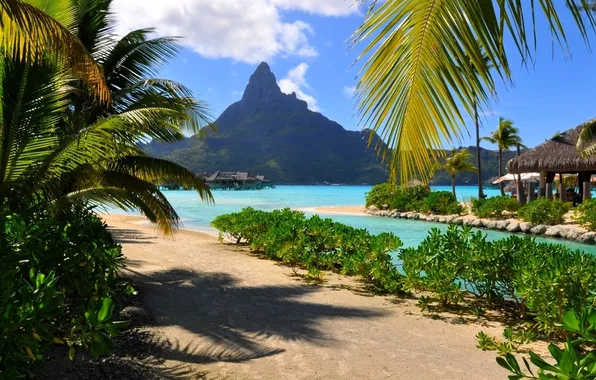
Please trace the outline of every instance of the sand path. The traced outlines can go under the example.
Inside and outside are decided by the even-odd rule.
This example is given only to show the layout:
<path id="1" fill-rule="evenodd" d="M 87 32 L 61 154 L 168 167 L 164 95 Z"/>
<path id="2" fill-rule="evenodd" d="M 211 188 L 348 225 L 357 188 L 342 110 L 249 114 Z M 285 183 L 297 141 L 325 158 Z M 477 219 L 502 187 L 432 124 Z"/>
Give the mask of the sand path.
<path id="1" fill-rule="evenodd" d="M 506 372 L 495 363 L 495 353 L 477 350 L 474 336 L 480 329 L 497 336 L 503 329 L 497 322 L 484 325 L 457 317 L 436 320 L 422 315 L 412 300 L 402 300 L 394 297 L 372 296 L 358 292 L 358 282 L 330 274 L 326 285 L 312 286 L 291 275 L 291 269 L 250 255 L 241 248 L 220 243 L 212 236 L 196 232 L 182 231 L 173 238 L 161 238 L 150 228 L 138 225 L 135 218 L 111 215 L 105 217 L 115 236 L 123 245 L 129 268 L 127 272 L 133 276 L 148 305 L 153 311 L 159 324 L 154 333 L 167 344 L 166 365 L 195 378 L 201 373 L 208 379 L 506 379 Z"/>

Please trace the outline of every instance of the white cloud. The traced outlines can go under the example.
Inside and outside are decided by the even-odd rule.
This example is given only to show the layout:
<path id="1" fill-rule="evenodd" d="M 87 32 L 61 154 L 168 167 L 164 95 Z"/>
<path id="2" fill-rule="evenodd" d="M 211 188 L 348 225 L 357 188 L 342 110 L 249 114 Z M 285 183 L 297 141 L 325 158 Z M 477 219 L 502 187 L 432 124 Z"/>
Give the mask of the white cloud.
<path id="1" fill-rule="evenodd" d="M 119 22 L 117 33 L 121 35 L 133 29 L 153 27 L 160 36 L 173 35 L 183 37 L 183 42 L 202 56 L 214 58 L 231 58 L 237 61 L 252 63 L 269 60 L 278 56 L 312 57 L 318 54 L 309 41 L 314 32 L 308 23 L 299 20 L 289 21 L 283 19 L 283 11 L 292 10 L 327 16 L 345 16 L 358 12 L 358 7 L 353 3 L 357 0 L 171 0 L 114 0 L 113 9 Z"/>
<path id="2" fill-rule="evenodd" d="M 343 91 L 343 92 L 347 97 L 352 98 L 353 98 L 356 92 L 356 87 L 355 85 L 353 86 L 344 86 Z"/>
<path id="3" fill-rule="evenodd" d="M 282 9 L 305 11 L 313 14 L 317 14 L 327 16 L 344 16 L 359 12 L 358 5 L 358 0 L 271 0 L 272 3 Z"/>
<path id="4" fill-rule="evenodd" d="M 297 98 L 306 101 L 310 110 L 315 111 L 320 111 L 317 100 L 312 96 L 304 92 L 311 89 L 306 81 L 305 76 L 309 68 L 308 64 L 304 63 L 300 63 L 299 65 L 289 71 L 286 77 L 280 80 L 278 84 L 279 84 L 281 91 L 287 94 L 296 93 Z"/>

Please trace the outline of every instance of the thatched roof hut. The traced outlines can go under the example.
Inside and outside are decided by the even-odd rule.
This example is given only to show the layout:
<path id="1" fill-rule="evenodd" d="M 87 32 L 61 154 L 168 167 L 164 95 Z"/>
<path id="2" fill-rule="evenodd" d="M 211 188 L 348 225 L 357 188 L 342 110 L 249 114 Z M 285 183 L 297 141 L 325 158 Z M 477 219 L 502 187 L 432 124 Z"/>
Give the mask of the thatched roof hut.
<path id="1" fill-rule="evenodd" d="M 543 143 L 510 160 L 507 165 L 508 172 L 513 174 L 535 172 L 571 173 L 586 172 L 596 172 L 596 156 L 587 157 L 582 157 L 580 152 L 576 146 L 579 134 L 586 125 L 596 123 L 596 119 L 591 120 L 576 127 L 559 134 Z"/>
<path id="2" fill-rule="evenodd" d="M 576 145 L 581 131 L 587 126 L 596 124 L 595 118 L 564 132 L 510 160 L 507 165 L 508 172 L 514 174 L 540 172 L 540 196 L 552 197 L 552 184 L 557 174 L 571 173 L 577 175 L 576 184 L 580 191 L 575 195 L 584 199 L 591 197 L 591 185 L 590 181 L 592 174 L 596 174 L 596 156 L 583 157 Z M 558 191 L 562 201 L 566 201 L 566 192 L 576 191 L 572 189 L 565 189 L 561 180 Z"/>

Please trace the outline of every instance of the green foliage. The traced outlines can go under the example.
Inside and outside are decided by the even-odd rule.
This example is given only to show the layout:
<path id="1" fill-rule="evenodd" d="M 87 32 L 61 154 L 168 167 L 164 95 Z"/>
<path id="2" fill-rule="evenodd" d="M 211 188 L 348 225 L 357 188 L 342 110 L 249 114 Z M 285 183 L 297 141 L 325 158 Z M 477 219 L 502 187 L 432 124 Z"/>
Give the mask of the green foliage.
<path id="1" fill-rule="evenodd" d="M 425 186 L 418 186 L 402 187 L 387 183 L 383 183 L 374 186 L 366 196 L 366 207 L 373 206 L 382 210 L 389 209 L 401 212 L 410 211 L 416 211 L 442 215 L 453 214 L 461 214 L 463 210 L 452 193 L 444 191 L 432 192 Z"/>
<path id="2" fill-rule="evenodd" d="M 482 218 L 502 219 L 505 217 L 504 212 L 514 213 L 519 209 L 520 205 L 519 201 L 517 199 L 505 196 L 496 196 L 491 198 L 481 199 L 474 199 L 472 202 L 472 213 L 476 216 Z"/>
<path id="3" fill-rule="evenodd" d="M 267 212 L 247 208 L 238 213 L 219 216 L 212 222 L 212 226 L 218 229 L 222 237 L 228 236 L 237 243 L 243 242 L 249 245 L 252 250 L 260 252 L 270 259 L 279 260 L 295 269 L 302 268 L 308 271 L 307 277 L 320 281 L 325 271 L 341 272 L 346 275 L 360 276 L 378 291 L 394 293 L 400 291 L 402 286 L 402 277 L 393 262 L 390 252 L 398 249 L 401 245 L 401 241 L 391 233 L 372 235 L 364 229 L 358 229 L 316 216 L 306 219 L 303 213 L 286 209 Z"/>
<path id="4" fill-rule="evenodd" d="M 561 329 L 567 333 L 566 343 L 563 348 L 551 343 L 548 348 L 552 357 L 548 362 L 532 351 L 529 352 L 530 362 L 538 368 L 535 375 L 526 357 L 522 358 L 524 364 L 527 371 L 522 371 L 516 358 L 510 352 L 496 359 L 498 364 L 512 373 L 508 379 L 572 379 L 584 380 L 596 378 L 596 349 L 596 310 L 592 307 L 585 307 L 580 312 L 572 311 L 566 312 L 562 319 Z"/>
<path id="5" fill-rule="evenodd" d="M 561 201 L 557 199 L 550 200 L 542 197 L 523 206 L 518 211 L 518 215 L 524 220 L 531 223 L 536 224 L 555 225 L 564 223 L 564 216 L 570 209 L 570 204 Z"/>
<path id="6" fill-rule="evenodd" d="M 563 246 L 536 242 L 533 238 L 513 236 L 503 240 L 490 241 L 479 231 L 474 232 L 469 226 L 461 228 L 451 225 L 445 233 L 434 228 L 425 240 L 416 248 L 402 249 L 399 254 L 405 274 L 405 289 L 430 292 L 443 306 L 460 303 L 466 294 L 493 303 L 501 303 L 507 299 L 515 300 L 522 314 L 532 318 L 544 333 L 551 334 L 559 332 L 557 325 L 561 320 L 564 312 L 571 309 L 577 310 L 596 301 L 596 257 L 579 251 L 572 251 Z"/>
<path id="7" fill-rule="evenodd" d="M 420 209 L 420 211 L 427 213 L 444 215 L 455 214 L 459 214 L 463 212 L 463 207 L 460 206 L 455 197 L 451 192 L 445 191 L 433 191 L 423 200 Z"/>
<path id="8" fill-rule="evenodd" d="M 596 199 L 590 199 L 582 202 L 576 209 L 574 213 L 574 219 L 582 226 L 590 231 L 596 231 Z"/>
<path id="9" fill-rule="evenodd" d="M 5 233 L 1 240 L 4 253 L 0 257 L 0 379 L 10 379 L 22 376 L 29 372 L 31 364 L 45 359 L 44 353 L 51 344 L 69 345 L 71 357 L 78 348 L 89 350 L 95 356 L 105 354 L 110 346 L 110 337 L 117 334 L 123 324 L 111 321 L 113 306 L 112 299 L 119 284 L 117 276 L 122 265 L 121 249 L 113 240 L 100 219 L 89 211 L 80 209 L 68 214 L 40 211 L 25 216 L 17 214 L 4 215 Z"/>
<path id="10" fill-rule="evenodd" d="M 396 210 L 401 212 L 417 210 L 420 206 L 420 202 L 424 200 L 430 194 L 430 190 L 424 186 L 415 186 L 403 187 L 388 183 L 376 184 L 366 195 L 366 207 L 374 206 L 379 209 L 387 209 Z"/>

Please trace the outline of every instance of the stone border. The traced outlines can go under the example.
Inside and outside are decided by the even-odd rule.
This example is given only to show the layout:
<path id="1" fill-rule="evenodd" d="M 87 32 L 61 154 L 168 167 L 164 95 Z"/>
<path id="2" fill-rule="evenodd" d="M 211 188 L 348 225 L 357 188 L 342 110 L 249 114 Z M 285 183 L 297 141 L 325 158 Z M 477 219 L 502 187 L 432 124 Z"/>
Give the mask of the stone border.
<path id="1" fill-rule="evenodd" d="M 586 244 L 596 244 L 596 232 L 588 232 L 578 227 L 566 225 L 536 225 L 514 219 L 499 220 L 483 219 L 470 215 L 463 216 L 459 215 L 428 215 L 423 213 L 413 212 L 399 212 L 395 210 L 383 210 L 367 209 L 364 213 L 374 216 L 418 220 L 437 223 L 463 225 L 469 225 L 473 227 L 513 233 L 521 233 L 553 238 L 559 238 Z"/>

